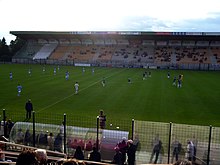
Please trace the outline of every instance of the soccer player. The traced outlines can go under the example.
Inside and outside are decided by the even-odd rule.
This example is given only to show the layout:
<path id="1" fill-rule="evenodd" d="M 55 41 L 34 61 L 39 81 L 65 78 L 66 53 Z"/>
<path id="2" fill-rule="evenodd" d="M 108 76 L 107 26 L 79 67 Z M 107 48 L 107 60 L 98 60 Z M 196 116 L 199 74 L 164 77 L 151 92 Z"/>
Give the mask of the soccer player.
<path id="1" fill-rule="evenodd" d="M 178 83 L 177 87 L 180 88 L 182 87 L 182 75 L 179 75 L 178 79 Z"/>
<path id="2" fill-rule="evenodd" d="M 151 74 L 150 70 L 148 74 L 149 76 L 150 78 L 151 76 Z"/>
<path id="3" fill-rule="evenodd" d="M 28 71 L 28 72 L 29 75 L 30 77 L 32 72 L 30 67 Z"/>
<path id="4" fill-rule="evenodd" d="M 94 75 L 95 70 L 96 69 L 92 68 L 92 74 Z"/>
<path id="5" fill-rule="evenodd" d="M 46 69 L 44 65 L 43 68 L 43 73 L 45 73 Z"/>
<path id="6" fill-rule="evenodd" d="M 146 76 L 146 75 L 145 71 L 143 74 L 143 78 L 141 79 L 145 80 Z"/>
<path id="7" fill-rule="evenodd" d="M 65 74 L 65 79 L 68 80 L 69 80 L 69 72 L 67 70 Z"/>
<path id="8" fill-rule="evenodd" d="M 9 76 L 10 80 L 13 80 L 13 73 L 11 72 L 10 71 Z"/>
<path id="9" fill-rule="evenodd" d="M 176 86 L 176 77 L 175 75 L 173 81 L 172 85 L 175 86 Z"/>
<path id="10" fill-rule="evenodd" d="M 183 73 L 181 76 L 181 81 L 183 81 Z"/>
<path id="11" fill-rule="evenodd" d="M 22 91 L 22 87 L 19 83 L 17 87 L 17 92 L 18 92 L 17 96 L 21 96 L 20 95 Z"/>
<path id="12" fill-rule="evenodd" d="M 85 72 L 85 68 L 83 66 L 82 71 L 83 75 Z"/>
<path id="13" fill-rule="evenodd" d="M 56 75 L 56 67 L 54 67 L 54 75 Z"/>
<path id="14" fill-rule="evenodd" d="M 79 86 L 78 82 L 76 82 L 74 86 L 75 88 L 75 94 L 78 94 Z"/>
<path id="15" fill-rule="evenodd" d="M 170 77 L 170 72 L 168 71 L 167 76 L 168 80 Z"/>
<path id="16" fill-rule="evenodd" d="M 106 83 L 105 77 L 103 77 L 102 82 L 101 82 L 103 87 L 105 87 Z"/>
<path id="17" fill-rule="evenodd" d="M 131 83 L 131 78 L 128 78 L 128 83 L 131 84 L 132 82 Z"/>

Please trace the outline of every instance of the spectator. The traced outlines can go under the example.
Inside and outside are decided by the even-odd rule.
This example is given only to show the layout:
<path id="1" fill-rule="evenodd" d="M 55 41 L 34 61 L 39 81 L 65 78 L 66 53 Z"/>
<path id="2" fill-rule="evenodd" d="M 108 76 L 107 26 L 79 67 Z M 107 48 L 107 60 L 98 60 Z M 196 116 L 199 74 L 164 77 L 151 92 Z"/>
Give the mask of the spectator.
<path id="1" fill-rule="evenodd" d="M 86 144 L 86 149 L 85 147 L 86 151 L 92 151 L 92 141 L 90 139 Z"/>
<path id="2" fill-rule="evenodd" d="M 62 137 L 60 133 L 57 133 L 59 134 L 55 137 L 54 144 L 54 150 L 60 152 L 62 152 Z"/>
<path id="3" fill-rule="evenodd" d="M 54 138 L 53 133 L 50 133 L 48 137 L 47 136 L 48 147 L 46 147 L 50 150 L 54 151 Z"/>
<path id="4" fill-rule="evenodd" d="M 93 151 L 90 153 L 89 160 L 92 161 L 101 162 L 101 155 L 99 151 L 98 151 L 96 147 L 93 147 Z"/>
<path id="5" fill-rule="evenodd" d="M 105 129 L 106 115 L 105 116 L 103 110 L 100 110 L 99 120 L 100 126 L 101 129 Z"/>
<path id="6" fill-rule="evenodd" d="M 39 165 L 36 155 L 37 154 L 33 151 L 27 150 L 25 150 L 21 152 L 18 156 L 17 160 L 16 165 Z"/>
<path id="7" fill-rule="evenodd" d="M 6 164 L 6 163 L 1 163 L 1 162 L 12 162 L 11 160 L 6 160 L 6 158 L 5 158 L 5 154 L 3 153 L 3 150 L 0 148 L 0 164 Z M 8 164 L 8 163 L 7 164 Z"/>
<path id="8" fill-rule="evenodd" d="M 186 156 L 187 154 L 187 158 L 189 161 L 193 161 L 195 157 L 194 152 L 195 152 L 194 147 L 195 149 L 193 142 L 189 140 L 187 142 L 187 151 Z"/>
<path id="9" fill-rule="evenodd" d="M 157 161 L 162 148 L 162 143 L 158 136 L 159 135 L 157 135 L 154 140 L 153 143 L 153 149 L 150 159 L 150 163 L 152 163 L 152 160 L 155 154 L 155 156 L 154 164 L 157 164 Z"/>
<path id="10" fill-rule="evenodd" d="M 76 150 L 74 154 L 74 158 L 79 160 L 83 160 L 84 158 L 84 157 L 81 146 L 77 146 Z"/>
<path id="11" fill-rule="evenodd" d="M 12 120 L 10 119 L 9 118 L 6 124 L 7 129 L 6 127 L 7 131 L 6 137 L 8 138 L 10 134 L 11 130 L 14 125 L 14 122 L 10 121 Z"/>
<path id="12" fill-rule="evenodd" d="M 47 136 L 47 131 L 45 134 L 43 131 L 43 129 L 39 135 L 38 140 L 40 149 L 41 148 L 42 148 L 48 145 Z"/>
<path id="13" fill-rule="evenodd" d="M 5 155 L 6 154 L 2 153 L 3 151 L 0 147 L 0 162 L 4 161 L 5 161 Z M 2 163 L 0 163 L 0 164 L 1 164 Z"/>
<path id="14" fill-rule="evenodd" d="M 181 147 L 182 149 L 181 144 L 178 140 L 174 140 L 176 141 L 173 141 L 172 146 L 172 163 L 174 158 L 175 158 L 175 161 L 178 161 L 178 157 L 181 151 Z"/>
<path id="15" fill-rule="evenodd" d="M 46 165 L 47 163 L 48 158 L 47 155 L 46 150 L 42 149 L 37 149 L 36 151 L 35 149 L 36 156 L 38 161 L 40 165 Z"/>
<path id="16" fill-rule="evenodd" d="M 122 160 L 122 153 L 120 152 L 119 147 L 115 147 L 114 149 L 116 153 L 115 154 L 113 158 L 113 162 L 111 163 L 119 165 L 123 165 Z"/>
<path id="17" fill-rule="evenodd" d="M 76 149 L 78 145 L 78 142 L 76 138 L 72 141 L 71 142 L 71 147 L 74 149 Z"/>
<path id="18" fill-rule="evenodd" d="M 32 139 L 31 138 L 30 130 L 28 128 L 25 133 L 24 140 L 24 145 L 28 145 L 29 146 L 31 142 Z"/>
<path id="19" fill-rule="evenodd" d="M 26 113 L 26 117 L 27 121 L 29 119 L 31 119 L 31 114 L 33 110 L 33 105 L 31 101 L 31 99 L 30 99 L 26 102 L 25 107 Z"/>
<path id="20" fill-rule="evenodd" d="M 16 143 L 21 144 L 23 144 L 24 138 L 24 133 L 23 133 L 21 128 L 20 128 L 17 133 L 16 136 Z"/>
<path id="21" fill-rule="evenodd" d="M 1 124 L 0 127 L 0 135 L 4 135 L 4 121 L 2 120 L 0 124 Z"/>
<path id="22" fill-rule="evenodd" d="M 124 136 L 121 142 L 119 142 L 118 146 L 120 151 L 122 154 L 122 164 L 125 164 L 126 158 L 126 154 L 127 146 L 126 139 Z"/>
<path id="23" fill-rule="evenodd" d="M 135 165 L 135 160 L 136 146 L 134 145 L 132 140 L 128 140 L 127 143 L 128 147 L 127 151 L 128 161 L 128 165 Z"/>

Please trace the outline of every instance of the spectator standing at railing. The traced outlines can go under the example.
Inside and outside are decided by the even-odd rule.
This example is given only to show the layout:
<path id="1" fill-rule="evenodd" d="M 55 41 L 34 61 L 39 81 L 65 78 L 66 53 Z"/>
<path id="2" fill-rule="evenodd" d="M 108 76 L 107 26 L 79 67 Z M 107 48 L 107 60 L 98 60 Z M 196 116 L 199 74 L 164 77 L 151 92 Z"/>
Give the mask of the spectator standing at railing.
<path id="1" fill-rule="evenodd" d="M 126 161 L 128 161 L 128 165 L 135 165 L 135 158 L 136 160 L 135 156 L 136 150 L 136 146 L 134 145 L 132 140 L 128 140 L 127 143 L 128 148 L 127 151 L 128 160 Z"/>
<path id="2" fill-rule="evenodd" d="M 172 163 L 175 157 L 175 161 L 178 161 L 179 155 L 181 151 L 182 146 L 180 142 L 176 139 L 175 139 L 172 144 Z"/>
<path id="3" fill-rule="evenodd" d="M 186 154 L 187 158 L 189 161 L 193 161 L 195 157 L 194 152 L 195 152 L 194 147 L 195 149 L 193 142 L 189 140 L 187 142 L 187 153 Z"/>
<path id="4" fill-rule="evenodd" d="M 155 164 L 157 164 L 158 158 L 162 148 L 162 144 L 161 140 L 160 140 L 158 135 L 156 135 L 156 136 L 152 143 L 153 147 L 153 149 L 150 159 L 150 163 L 152 163 L 152 160 L 155 155 L 154 165 Z"/>
<path id="5" fill-rule="evenodd" d="M 126 155 L 127 147 L 126 139 L 127 138 L 123 137 L 121 142 L 119 142 L 118 146 L 120 151 L 122 154 L 122 164 L 125 164 L 126 159 Z"/>
<path id="6" fill-rule="evenodd" d="M 120 151 L 118 146 L 117 145 L 114 149 L 115 151 L 115 155 L 114 155 L 112 163 L 115 164 L 119 165 L 123 165 L 122 160 L 122 153 Z"/>

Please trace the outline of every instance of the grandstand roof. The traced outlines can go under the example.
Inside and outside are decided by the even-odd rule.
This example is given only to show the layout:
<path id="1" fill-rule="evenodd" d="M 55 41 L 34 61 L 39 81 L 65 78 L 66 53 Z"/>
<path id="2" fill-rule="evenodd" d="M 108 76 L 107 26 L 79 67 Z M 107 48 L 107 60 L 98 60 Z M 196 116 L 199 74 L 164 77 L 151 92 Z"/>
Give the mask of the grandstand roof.
<path id="1" fill-rule="evenodd" d="M 20 38 L 25 40 L 32 39 L 46 39 L 44 40 L 53 39 L 57 39 L 55 40 L 64 39 L 79 39 L 79 40 L 87 38 L 96 39 L 112 38 L 116 39 L 120 38 L 127 39 L 127 38 L 132 39 L 137 39 L 158 40 L 199 40 L 216 41 L 220 41 L 220 32 L 167 32 L 150 32 L 130 31 L 10 31 L 10 34 L 12 34 Z"/>

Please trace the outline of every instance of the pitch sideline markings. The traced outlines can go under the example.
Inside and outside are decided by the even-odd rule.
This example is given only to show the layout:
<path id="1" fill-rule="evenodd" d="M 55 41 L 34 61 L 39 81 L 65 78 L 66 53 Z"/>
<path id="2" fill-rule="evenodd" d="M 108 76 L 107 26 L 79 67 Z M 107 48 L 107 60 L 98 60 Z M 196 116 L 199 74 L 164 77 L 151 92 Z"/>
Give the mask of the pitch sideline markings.
<path id="1" fill-rule="evenodd" d="M 44 110 L 57 104 L 75 95 L 75 93 L 72 93 L 72 94 L 61 99 L 53 103 L 42 108 L 35 112 L 40 112 Z M 97 81 L 88 86 L 78 91 L 80 92 L 85 90 L 91 87 L 92 86 L 93 86 L 100 82 L 101 81 Z M 118 74 L 124 71 L 124 70 L 128 70 L 126 69 L 128 68 L 121 70 L 120 71 L 113 74 L 105 78 L 109 78 L 116 75 L 117 74 Z"/>

